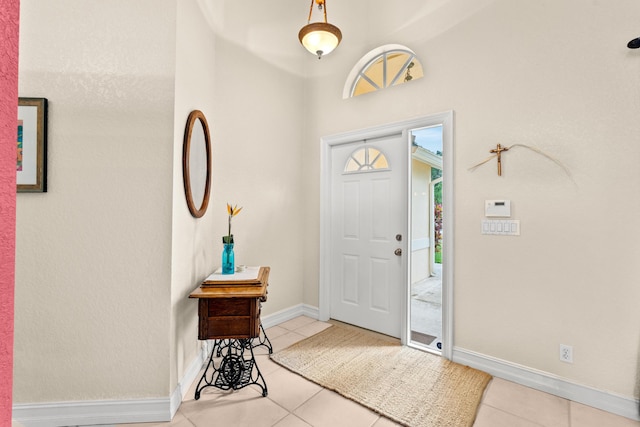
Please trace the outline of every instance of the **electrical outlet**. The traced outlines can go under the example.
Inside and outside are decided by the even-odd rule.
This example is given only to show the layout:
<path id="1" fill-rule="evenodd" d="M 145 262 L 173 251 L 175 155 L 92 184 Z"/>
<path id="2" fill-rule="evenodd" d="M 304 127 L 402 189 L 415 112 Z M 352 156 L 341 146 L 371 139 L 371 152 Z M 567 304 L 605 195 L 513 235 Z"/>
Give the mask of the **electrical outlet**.
<path id="1" fill-rule="evenodd" d="M 561 344 L 560 345 L 560 360 L 567 363 L 573 363 L 573 350 L 572 346 Z"/>

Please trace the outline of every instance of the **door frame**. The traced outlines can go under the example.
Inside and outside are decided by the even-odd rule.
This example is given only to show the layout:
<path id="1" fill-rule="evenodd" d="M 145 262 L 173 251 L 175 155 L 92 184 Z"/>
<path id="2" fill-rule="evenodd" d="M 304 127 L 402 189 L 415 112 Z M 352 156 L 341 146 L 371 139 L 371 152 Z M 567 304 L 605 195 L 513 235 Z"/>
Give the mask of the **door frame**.
<path id="1" fill-rule="evenodd" d="M 409 252 L 411 213 L 409 206 L 411 167 L 410 143 L 408 132 L 413 129 L 443 124 L 443 204 L 447 210 L 443 220 L 443 259 L 447 260 L 443 266 L 442 279 L 443 341 L 442 356 L 448 359 L 452 359 L 453 341 L 453 272 L 454 237 L 453 230 L 454 216 L 453 193 L 454 159 L 453 144 L 453 110 L 398 122 L 321 137 L 320 227 L 319 309 L 319 320 L 327 321 L 330 317 L 331 294 L 330 279 L 331 275 L 330 236 L 331 212 L 331 150 L 333 146 L 378 138 L 401 133 L 405 136 L 407 154 L 404 177 L 407 190 L 403 196 L 407 210 L 402 233 L 405 238 L 403 244 L 403 252 L 408 255 L 403 258 L 404 284 L 401 297 L 404 302 L 401 308 L 402 323 L 401 328 L 401 342 L 406 345 L 409 341 L 409 308 L 410 300 L 409 283 L 410 259 Z"/>

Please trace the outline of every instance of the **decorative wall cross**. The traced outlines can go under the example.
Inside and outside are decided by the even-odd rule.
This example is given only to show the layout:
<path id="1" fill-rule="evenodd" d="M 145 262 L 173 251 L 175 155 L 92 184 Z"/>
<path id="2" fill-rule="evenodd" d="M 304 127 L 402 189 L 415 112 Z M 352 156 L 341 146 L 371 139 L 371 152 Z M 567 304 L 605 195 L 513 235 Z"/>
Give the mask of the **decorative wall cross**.
<path id="1" fill-rule="evenodd" d="M 557 165 L 562 168 L 569 178 L 573 181 L 570 172 L 567 167 L 558 160 L 547 154 L 541 150 L 535 147 L 524 144 L 514 144 L 508 147 L 504 147 L 500 144 L 496 144 L 496 148 L 490 150 L 491 156 L 477 164 L 468 169 L 472 171 L 490 161 L 494 158 L 497 158 L 497 170 L 498 176 L 502 176 L 502 165 L 501 160 L 502 153 L 516 147 L 520 147 L 525 148 L 543 156 L 544 157 L 552 161 Z"/>
<path id="2" fill-rule="evenodd" d="M 498 176 L 501 176 L 502 174 L 501 159 L 501 155 L 503 151 L 508 151 L 510 147 L 502 147 L 501 144 L 497 144 L 497 147 L 489 151 L 497 155 L 497 168 Z"/>

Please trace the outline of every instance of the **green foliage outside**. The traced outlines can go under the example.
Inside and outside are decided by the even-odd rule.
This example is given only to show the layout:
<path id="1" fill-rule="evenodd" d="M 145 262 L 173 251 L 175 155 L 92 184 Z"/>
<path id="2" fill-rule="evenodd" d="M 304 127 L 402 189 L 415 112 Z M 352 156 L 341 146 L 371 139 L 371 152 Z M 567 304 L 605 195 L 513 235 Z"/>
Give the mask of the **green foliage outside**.
<path id="1" fill-rule="evenodd" d="M 434 231 L 435 245 L 435 263 L 442 264 L 442 216 L 443 212 L 442 205 L 442 182 L 438 182 L 434 187 L 434 198 L 435 204 L 434 221 L 435 233 Z M 432 180 L 436 179 L 442 176 L 442 171 L 438 169 L 432 168 Z"/>

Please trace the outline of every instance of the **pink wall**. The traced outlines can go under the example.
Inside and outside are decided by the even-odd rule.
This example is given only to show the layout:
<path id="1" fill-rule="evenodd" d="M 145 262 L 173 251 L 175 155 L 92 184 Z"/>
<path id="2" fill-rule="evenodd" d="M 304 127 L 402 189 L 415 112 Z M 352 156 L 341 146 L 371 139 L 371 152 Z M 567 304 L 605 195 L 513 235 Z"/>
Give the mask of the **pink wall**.
<path id="1" fill-rule="evenodd" d="M 11 426 L 12 402 L 14 302 L 15 255 L 16 168 L 16 131 L 18 88 L 18 54 L 19 0 L 0 0 L 0 168 L 0 426 Z"/>

